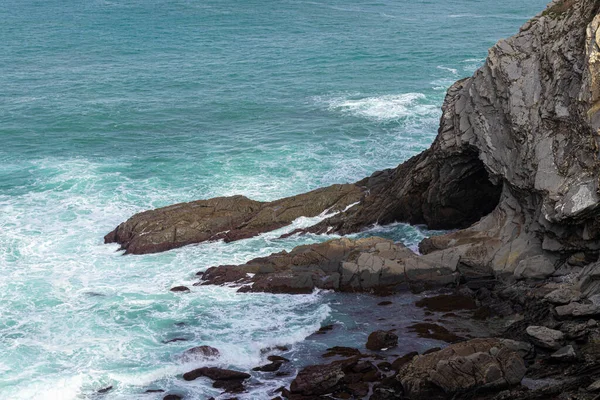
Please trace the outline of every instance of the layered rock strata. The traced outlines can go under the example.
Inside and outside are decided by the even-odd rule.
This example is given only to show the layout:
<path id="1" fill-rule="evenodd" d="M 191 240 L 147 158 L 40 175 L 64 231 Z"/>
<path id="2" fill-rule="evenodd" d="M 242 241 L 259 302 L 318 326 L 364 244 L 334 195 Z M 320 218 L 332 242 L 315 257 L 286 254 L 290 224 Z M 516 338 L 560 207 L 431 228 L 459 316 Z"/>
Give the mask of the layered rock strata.
<path id="1" fill-rule="evenodd" d="M 296 247 L 290 252 L 284 251 L 265 257 L 254 259 L 242 265 L 228 265 L 208 268 L 202 275 L 201 285 L 218 284 L 234 284 L 241 287 L 239 291 L 246 292 L 295 293 L 310 293 L 315 289 L 327 289 L 345 292 L 366 292 L 392 290 L 400 285 L 407 287 L 414 283 L 438 286 L 454 283 L 458 280 L 457 266 L 458 259 L 439 259 L 443 254 L 433 254 L 426 256 L 419 256 L 401 244 L 377 237 L 361 239 L 340 238 L 321 243 Z"/>

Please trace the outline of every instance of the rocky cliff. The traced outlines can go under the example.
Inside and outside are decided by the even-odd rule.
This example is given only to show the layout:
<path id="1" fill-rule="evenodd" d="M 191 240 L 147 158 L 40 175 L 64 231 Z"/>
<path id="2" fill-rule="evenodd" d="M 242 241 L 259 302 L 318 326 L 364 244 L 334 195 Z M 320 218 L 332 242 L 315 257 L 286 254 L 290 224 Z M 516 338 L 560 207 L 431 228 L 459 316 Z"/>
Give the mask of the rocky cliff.
<path id="1" fill-rule="evenodd" d="M 444 103 L 439 133 L 431 148 L 391 170 L 381 171 L 352 185 L 339 185 L 271 203 L 258 203 L 242 197 L 207 200 L 150 211 L 136 215 L 106 236 L 106 242 L 118 242 L 130 253 L 156 252 L 192 243 L 215 239 L 236 240 L 281 227 L 300 215 L 313 216 L 328 209 L 340 212 L 307 230 L 313 232 L 353 233 L 377 223 L 385 224 L 397 221 L 426 224 L 431 228 L 462 229 L 449 234 L 427 239 L 420 246 L 422 253 L 446 253 L 438 259 L 460 259 L 458 267 L 463 276 L 514 275 L 518 278 L 542 278 L 595 260 L 600 249 L 600 197 L 598 193 L 600 114 L 600 2 L 593 0 L 566 0 L 552 2 L 548 9 L 525 24 L 517 35 L 499 42 L 490 50 L 486 62 L 472 77 L 455 83 L 449 90 Z"/>

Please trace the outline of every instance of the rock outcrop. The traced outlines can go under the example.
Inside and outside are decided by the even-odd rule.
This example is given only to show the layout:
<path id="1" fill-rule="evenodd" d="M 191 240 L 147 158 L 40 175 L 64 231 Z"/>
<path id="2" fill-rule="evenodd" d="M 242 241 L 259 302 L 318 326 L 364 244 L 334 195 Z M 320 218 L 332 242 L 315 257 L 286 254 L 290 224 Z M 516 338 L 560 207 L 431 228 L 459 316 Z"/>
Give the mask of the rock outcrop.
<path id="1" fill-rule="evenodd" d="M 106 242 L 119 242 L 128 253 L 157 252 L 197 242 L 220 239 L 231 241 L 249 237 L 284 226 L 300 216 L 315 216 L 326 210 L 339 212 L 307 230 L 316 233 L 334 232 L 345 234 L 358 231 L 375 223 L 384 224 L 398 221 L 427 224 L 431 228 L 467 228 L 444 235 L 427 239 L 420 246 L 424 254 L 443 252 L 438 258 L 459 259 L 458 268 L 462 275 L 474 277 L 515 275 L 518 279 L 540 279 L 560 272 L 570 255 L 585 263 L 596 259 L 600 248 L 599 143 L 600 137 L 600 3 L 595 0 L 555 0 L 548 9 L 525 24 L 517 35 L 499 42 L 491 48 L 486 62 L 472 77 L 459 81 L 449 89 L 444 103 L 438 136 L 430 148 L 392 170 L 381 171 L 352 185 L 339 185 L 268 203 L 262 203 L 239 196 L 198 201 L 137 214 L 106 236 Z"/>
<path id="2" fill-rule="evenodd" d="M 215 284 L 217 285 L 230 284 L 241 286 L 240 291 L 251 292 L 290 293 L 294 294 L 309 293 L 316 288 L 352 292 L 366 292 L 390 290 L 400 285 L 409 285 L 414 282 L 436 286 L 441 286 L 456 282 L 457 278 L 456 268 L 458 259 L 439 259 L 437 254 L 420 257 L 401 244 L 377 237 L 354 239 L 343 238 L 310 245 L 298 246 L 290 252 L 284 251 L 250 261 L 242 265 L 228 265 L 208 268 L 202 275 L 201 285 Z"/>
<path id="3" fill-rule="evenodd" d="M 468 391 L 475 388 L 486 389 L 498 389 L 518 385 L 526 373 L 526 367 L 523 359 L 514 349 L 516 345 L 511 341 L 497 339 L 474 339 L 469 341 L 452 345 L 442 350 L 417 357 L 399 371 L 399 377 L 406 395 L 411 399 L 442 399 L 457 393 Z"/>
<path id="4" fill-rule="evenodd" d="M 141 254 L 161 252 L 191 244 L 208 241 L 221 240 L 228 242 L 252 237 L 265 232 L 281 228 L 288 225 L 299 217 L 314 217 L 326 211 L 333 213 L 342 211 L 362 198 L 365 189 L 356 185 L 346 184 L 332 186 L 307 193 L 271 202 L 258 202 L 242 196 L 223 197 L 178 204 L 136 214 L 104 237 L 105 243 L 120 243 L 122 250 L 129 254 Z"/>
<path id="5" fill-rule="evenodd" d="M 498 186 L 487 186 L 486 195 L 475 198 L 477 203 L 492 206 L 501 187 L 499 201 L 493 212 L 468 229 L 429 239 L 420 248 L 426 253 L 443 250 L 459 256 L 462 270 L 500 275 L 517 274 L 517 278 L 543 278 L 555 272 L 563 256 L 577 252 L 596 252 L 600 247 L 598 179 L 600 165 L 598 161 L 598 135 L 600 131 L 600 3 L 594 0 L 556 1 L 545 11 L 523 26 L 517 35 L 499 42 L 491 49 L 484 65 L 473 76 L 452 86 L 445 100 L 438 138 L 429 150 L 390 173 L 390 182 L 376 193 L 384 193 L 383 198 L 367 197 L 360 205 L 320 223 L 313 231 L 324 231 L 330 226 L 339 233 L 354 232 L 369 223 L 399 220 L 412 222 L 420 219 L 395 212 L 412 203 L 413 209 L 426 208 L 430 200 L 450 201 L 452 193 L 459 192 L 455 180 L 439 187 L 435 178 L 419 183 L 423 170 L 446 178 L 456 176 L 455 160 L 463 159 L 462 165 L 480 165 L 479 181 L 470 177 L 468 181 L 479 186 L 487 178 Z M 406 193 L 414 193 L 419 186 L 427 201 L 414 202 Z M 465 221 L 459 218 L 444 226 L 459 227 Z M 436 227 L 431 218 L 424 216 L 421 221 Z M 481 211 L 473 207 L 476 216 Z"/>

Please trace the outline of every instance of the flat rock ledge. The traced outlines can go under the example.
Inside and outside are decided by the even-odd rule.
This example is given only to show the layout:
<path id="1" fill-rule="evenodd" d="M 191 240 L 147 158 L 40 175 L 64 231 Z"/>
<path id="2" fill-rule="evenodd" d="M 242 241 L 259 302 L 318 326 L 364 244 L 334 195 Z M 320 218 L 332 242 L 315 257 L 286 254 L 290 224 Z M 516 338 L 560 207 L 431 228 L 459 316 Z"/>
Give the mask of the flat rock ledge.
<path id="1" fill-rule="evenodd" d="M 395 290 L 398 286 L 415 284 L 435 286 L 440 286 L 455 283 L 457 279 L 457 259 L 442 259 L 439 254 L 419 256 L 403 245 L 383 238 L 373 237 L 360 239 L 340 238 L 321 243 L 296 247 L 290 252 L 283 251 L 266 257 L 254 259 L 242 265 L 228 265 L 209 268 L 202 275 L 202 281 L 195 285 L 219 285 L 232 284 L 240 286 L 240 292 L 259 292 L 301 294 L 310 293 L 315 289 L 326 289 L 347 292 L 383 292 Z"/>

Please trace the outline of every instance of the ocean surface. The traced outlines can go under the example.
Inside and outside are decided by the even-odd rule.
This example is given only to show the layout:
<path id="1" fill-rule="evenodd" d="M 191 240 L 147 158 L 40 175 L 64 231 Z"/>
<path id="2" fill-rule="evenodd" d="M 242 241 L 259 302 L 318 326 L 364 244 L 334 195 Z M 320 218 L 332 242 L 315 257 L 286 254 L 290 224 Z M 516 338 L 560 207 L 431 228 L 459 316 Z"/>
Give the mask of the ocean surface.
<path id="1" fill-rule="evenodd" d="M 154 255 L 122 256 L 115 245 L 103 245 L 103 235 L 136 212 L 173 203 L 240 193 L 259 200 L 272 200 L 334 183 L 353 182 L 379 169 L 392 167 L 425 149 L 435 137 L 445 90 L 454 80 L 471 75 L 482 63 L 491 44 L 516 32 L 520 25 L 543 8 L 546 1 L 435 0 L 325 0 L 311 1 L 289 0 L 1 0 L 0 5 L 0 355 L 0 399 L 159 399 L 161 394 L 141 394 L 147 389 L 162 389 L 200 400 L 220 394 L 204 379 L 184 383 L 179 374 L 204 364 L 246 370 L 265 362 L 263 349 L 285 344 L 297 366 L 317 360 L 320 351 L 331 345 L 363 346 L 367 334 L 376 325 L 370 312 L 379 299 L 322 292 L 299 296 L 236 293 L 234 288 L 195 286 L 189 295 L 168 292 L 173 285 L 193 285 L 195 273 L 214 265 L 239 263 L 301 244 L 326 240 L 327 236 L 309 236 L 275 240 L 282 232 L 313 223 L 318 219 L 301 219 L 281 231 L 230 244 L 207 243 Z M 386 315 L 401 327 L 423 316 L 412 305 L 414 295 L 398 295 Z M 384 235 L 412 246 L 429 233 L 425 229 L 398 224 L 362 233 Z M 266 399 L 291 377 L 282 377 L 280 382 L 254 377 L 244 399 Z M 178 356 L 184 349 L 203 344 L 219 348 L 223 357 L 214 361 L 182 361 Z M 398 353 L 425 349 L 433 344 L 403 331 Z M 337 324 L 328 335 L 309 336 L 323 324 Z M 110 385 L 114 388 L 103 396 L 95 392 Z M 165 343 L 178 337 L 188 340 Z"/>

